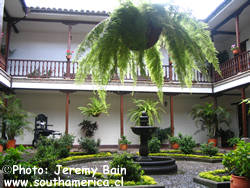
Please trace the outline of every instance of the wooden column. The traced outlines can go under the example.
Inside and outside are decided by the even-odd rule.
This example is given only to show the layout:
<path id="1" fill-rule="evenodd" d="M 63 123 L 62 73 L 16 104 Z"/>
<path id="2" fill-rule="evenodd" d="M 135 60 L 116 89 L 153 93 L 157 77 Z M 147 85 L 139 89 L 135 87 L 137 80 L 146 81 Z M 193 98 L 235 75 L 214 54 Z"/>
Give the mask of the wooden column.
<path id="1" fill-rule="evenodd" d="M 173 96 L 170 96 L 170 121 L 171 131 L 171 135 L 174 136 L 174 119 L 173 104 Z"/>
<path id="2" fill-rule="evenodd" d="M 247 119 L 246 110 L 246 104 L 244 103 L 242 103 L 242 118 L 243 132 L 243 136 L 246 137 L 247 137 L 247 121 L 246 117 Z M 246 97 L 245 96 L 245 88 L 241 88 L 241 98 L 243 101 Z"/>
<path id="3" fill-rule="evenodd" d="M 121 93 L 120 98 L 120 135 L 121 137 L 124 136 L 124 107 L 123 100 L 123 96 Z"/>
<path id="4" fill-rule="evenodd" d="M 8 65 L 7 61 L 8 63 L 9 50 L 9 46 L 11 31 L 11 24 L 12 23 L 8 22 L 7 27 L 6 39 L 5 54 L 5 62 L 6 66 L 5 64 L 5 70 L 7 70 L 7 63 Z"/>
<path id="5" fill-rule="evenodd" d="M 69 95 L 71 93 L 67 92 L 66 93 L 66 98 L 65 113 L 65 134 L 68 134 L 68 130 L 69 116 L 69 102 L 70 104 Z"/>
<path id="6" fill-rule="evenodd" d="M 71 34 L 72 30 L 72 26 L 70 25 L 68 25 L 68 37 L 67 52 L 68 50 L 71 54 L 71 47 L 72 35 Z M 70 61 L 71 57 L 66 56 L 67 60 L 67 65 L 66 74 L 69 79 L 70 76 Z"/>
<path id="7" fill-rule="evenodd" d="M 240 38 L 239 23 L 239 15 L 237 15 L 235 19 L 236 34 L 236 43 L 238 48 L 239 46 L 239 50 L 241 53 L 240 48 Z M 238 64 L 239 70 L 241 73 L 242 70 L 240 58 L 240 56 L 238 56 Z"/>

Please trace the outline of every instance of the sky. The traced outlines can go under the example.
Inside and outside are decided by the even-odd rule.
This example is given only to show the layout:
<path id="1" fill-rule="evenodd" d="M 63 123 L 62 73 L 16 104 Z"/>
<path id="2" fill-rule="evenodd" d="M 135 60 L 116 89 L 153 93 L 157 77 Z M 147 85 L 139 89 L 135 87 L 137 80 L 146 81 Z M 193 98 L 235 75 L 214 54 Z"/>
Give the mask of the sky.
<path id="1" fill-rule="evenodd" d="M 25 0 L 26 3 L 28 7 L 32 6 L 35 7 L 58 8 L 63 8 L 77 10 L 84 10 L 107 11 L 111 11 L 119 5 L 119 1 L 117 0 Z M 194 16 L 198 19 L 204 19 L 220 4 L 225 0 L 147 0 L 152 2 L 153 3 L 160 3 L 162 4 L 169 3 L 180 6 L 183 10 L 192 12 L 193 16 Z M 139 1 L 141 0 L 136 0 Z"/>

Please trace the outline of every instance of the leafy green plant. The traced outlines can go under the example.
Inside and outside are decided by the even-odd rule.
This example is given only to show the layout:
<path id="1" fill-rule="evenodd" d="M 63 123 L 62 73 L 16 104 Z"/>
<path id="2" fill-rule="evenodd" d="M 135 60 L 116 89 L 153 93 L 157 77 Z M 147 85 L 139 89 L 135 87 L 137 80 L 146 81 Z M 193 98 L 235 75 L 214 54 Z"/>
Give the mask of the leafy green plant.
<path id="1" fill-rule="evenodd" d="M 3 138 L 0 138 L 0 145 L 5 146 L 7 142 L 7 140 Z"/>
<path id="2" fill-rule="evenodd" d="M 250 104 L 250 98 L 248 98 L 243 100 L 242 99 L 241 105 L 242 103 L 249 104 Z M 248 114 L 250 114 L 250 107 L 249 105 Z"/>
<path id="3" fill-rule="evenodd" d="M 229 139 L 234 137 L 234 132 L 231 130 L 230 129 L 224 130 L 221 128 L 217 131 L 217 136 L 220 137 L 221 137 L 221 143 L 222 147 L 227 147 L 229 146 L 228 141 Z"/>
<path id="4" fill-rule="evenodd" d="M 124 153 L 119 155 L 115 155 L 113 159 L 110 163 L 110 167 L 113 168 L 125 168 L 126 170 L 126 174 L 123 175 L 124 180 L 127 181 L 140 181 L 143 174 L 142 169 L 141 171 L 141 166 L 137 163 L 134 162 L 132 158 L 132 155 L 125 152 Z"/>
<path id="5" fill-rule="evenodd" d="M 16 96 L 14 95 L 3 95 L 1 101 L 6 100 L 8 101 L 8 104 L 6 106 L 3 102 L 1 103 L 0 114 L 2 117 L 3 123 L 5 126 L 5 131 L 7 135 L 9 140 L 11 140 L 15 139 L 16 136 L 21 135 L 23 134 L 24 130 L 31 130 L 31 129 L 28 125 L 31 123 L 28 121 L 29 113 L 22 109 L 22 108 L 20 99 L 16 98 Z"/>
<path id="6" fill-rule="evenodd" d="M 157 137 L 153 137 L 149 142 L 148 147 L 149 147 L 149 151 L 152 153 L 156 153 L 160 152 L 161 143 L 159 139 Z"/>
<path id="7" fill-rule="evenodd" d="M 203 172 L 199 173 L 199 177 L 206 179 L 207 179 L 218 182 L 230 181 L 231 176 L 230 175 L 226 175 L 224 174 L 228 174 L 228 171 L 225 169 L 216 169 L 218 170 Z M 221 174 L 222 174 L 224 175 L 220 175 Z"/>
<path id="8" fill-rule="evenodd" d="M 237 148 L 224 155 L 222 163 L 229 171 L 230 173 L 235 175 L 238 176 L 243 176 L 249 178 L 250 178 L 250 153 L 249 155 L 250 147 L 250 143 L 245 143 L 244 141 L 240 141 L 237 145 Z"/>
<path id="9" fill-rule="evenodd" d="M 78 138 L 78 141 L 80 145 L 81 149 L 84 149 L 82 150 L 86 151 L 87 154 L 94 154 L 98 153 L 99 149 L 98 148 L 100 144 L 100 140 L 99 138 L 96 142 L 94 139 L 86 138 L 82 138 L 82 136 L 79 140 Z"/>
<path id="10" fill-rule="evenodd" d="M 69 134 L 66 134 L 62 135 L 59 139 L 55 139 L 54 142 L 54 146 L 57 150 L 58 157 L 61 158 L 68 157 L 70 152 L 70 150 L 72 147 L 74 142 L 75 136 Z"/>
<path id="11" fill-rule="evenodd" d="M 224 124 L 228 126 L 229 126 L 230 118 L 230 113 L 228 112 L 223 108 L 219 106 L 216 109 L 213 104 L 214 103 L 207 103 L 203 105 L 198 104 L 198 105 L 193 106 L 191 113 L 192 118 L 195 120 L 197 126 L 201 125 L 200 126 L 200 129 L 195 133 L 197 133 L 200 131 L 208 130 L 208 135 L 210 138 L 214 138 L 217 136 L 217 132 L 219 124 Z"/>
<path id="12" fill-rule="evenodd" d="M 31 168 L 34 166 L 28 162 L 25 162 L 22 156 L 25 153 L 27 153 L 26 149 L 24 146 L 20 145 L 19 147 L 7 149 L 5 154 L 4 155 L 0 154 L 0 168 L 2 169 L 5 165 L 13 167 L 13 165 L 20 165 L 24 168 L 28 168 L 27 167 Z M 16 174 L 10 173 L 4 173 L 4 179 L 15 179 L 20 180 L 18 179 L 23 179 L 30 180 L 28 181 L 34 180 L 34 172 L 32 175 L 32 173 L 28 175 L 23 174 L 23 172 L 21 173 L 14 173 Z"/>
<path id="13" fill-rule="evenodd" d="M 163 70 L 160 55 L 160 50 L 161 46 L 166 47 L 171 56 L 179 80 L 189 86 L 192 84 L 193 68 L 206 74 L 206 62 L 212 63 L 216 70 L 219 71 L 218 61 L 216 55 L 216 50 L 210 38 L 210 33 L 206 24 L 193 18 L 188 13 L 179 12 L 177 8 L 171 6 L 167 9 L 161 5 L 144 3 L 139 6 L 136 6 L 129 0 L 121 4 L 118 9 L 114 10 L 110 16 L 95 27 L 93 29 L 80 44 L 75 57 L 75 61 L 79 63 L 79 67 L 76 77 L 77 81 L 84 81 L 91 71 L 93 81 L 99 85 L 107 85 L 109 81 L 112 77 L 114 72 L 118 71 L 122 83 L 128 72 L 132 72 L 132 77 L 136 82 L 137 76 L 137 68 L 140 69 L 141 75 L 145 75 L 146 67 L 149 71 L 149 75 L 160 91 L 163 85 Z M 162 92 L 158 92 L 160 99 L 162 99 Z"/>
<path id="14" fill-rule="evenodd" d="M 183 136 L 180 132 L 178 135 L 179 139 L 177 143 L 179 144 L 181 152 L 183 152 L 185 154 L 189 154 L 193 153 L 193 150 L 196 145 L 195 141 L 193 140 L 192 136 Z"/>
<path id="15" fill-rule="evenodd" d="M 236 146 L 239 141 L 240 143 L 240 138 L 236 137 L 232 137 L 234 138 L 231 138 L 228 140 L 229 146 L 234 147 L 232 146 Z"/>
<path id="16" fill-rule="evenodd" d="M 155 137 L 156 137 L 160 140 L 161 144 L 166 140 L 168 139 L 171 134 L 171 129 L 170 127 L 168 128 L 163 128 L 165 129 L 157 128 L 153 135 Z"/>
<path id="17" fill-rule="evenodd" d="M 177 143 L 178 145 L 179 141 L 179 137 L 173 136 L 169 136 L 169 141 L 172 145 L 173 144 Z"/>
<path id="18" fill-rule="evenodd" d="M 126 136 L 122 136 L 121 139 L 119 139 L 118 143 L 121 144 L 129 144 L 127 145 L 131 144 L 131 142 L 127 140 Z"/>
<path id="19" fill-rule="evenodd" d="M 139 100 L 134 99 L 133 101 L 136 106 L 136 108 L 130 110 L 128 116 L 130 120 L 130 121 L 135 122 L 135 125 L 139 126 L 140 124 L 140 117 L 144 111 L 145 113 L 146 111 L 149 121 L 149 125 L 152 126 L 156 123 L 155 122 L 156 120 L 159 124 L 160 122 L 160 114 L 159 116 L 160 111 L 164 112 L 162 108 L 158 107 L 159 102 L 147 99 L 148 100 L 138 99 Z"/>
<path id="20" fill-rule="evenodd" d="M 78 107 L 78 108 L 81 112 L 83 114 L 89 116 L 97 117 L 98 116 L 102 113 L 108 114 L 106 113 L 108 113 L 107 109 L 108 110 L 110 106 L 111 105 L 107 104 L 99 99 L 95 97 L 90 98 L 91 102 L 86 105 L 88 106 L 84 107 Z"/>
<path id="21" fill-rule="evenodd" d="M 84 120 L 78 125 L 80 126 L 82 131 L 84 132 L 86 137 L 91 137 L 93 136 L 95 131 L 96 131 L 98 127 L 97 122 L 92 123 L 92 122 L 88 120 Z"/>
<path id="22" fill-rule="evenodd" d="M 200 147 L 202 154 L 211 156 L 215 156 L 218 152 L 218 148 L 216 147 L 214 147 L 213 143 L 208 143 L 210 144 L 201 144 L 201 147 Z"/>

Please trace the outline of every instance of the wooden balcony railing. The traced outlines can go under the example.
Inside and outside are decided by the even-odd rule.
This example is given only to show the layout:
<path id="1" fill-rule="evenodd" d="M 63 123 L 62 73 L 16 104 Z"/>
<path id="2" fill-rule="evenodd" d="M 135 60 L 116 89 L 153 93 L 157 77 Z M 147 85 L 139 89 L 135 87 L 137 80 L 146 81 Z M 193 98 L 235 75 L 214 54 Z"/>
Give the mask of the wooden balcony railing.
<path id="1" fill-rule="evenodd" d="M 15 59 L 9 59 L 8 61 L 7 72 L 12 76 L 17 77 L 40 78 L 66 78 L 67 76 L 67 61 L 62 61 L 40 60 L 35 60 Z M 175 74 L 174 67 L 171 65 L 164 65 L 163 68 L 164 74 L 164 78 L 165 82 L 171 81 L 175 81 L 178 82 L 178 78 L 176 72 Z M 208 76 L 204 76 L 199 72 L 194 70 L 193 82 L 209 82 Z M 70 61 L 70 78 L 73 79 L 75 78 L 75 74 L 77 70 L 78 64 L 76 63 L 71 63 Z M 138 81 L 150 81 L 148 70 L 146 73 L 146 77 L 141 76 L 139 70 L 137 70 Z M 125 77 L 125 81 L 131 81 L 132 79 L 132 75 L 128 73 Z M 118 78 L 114 76 L 114 80 Z"/>
<path id="2" fill-rule="evenodd" d="M 250 51 L 246 51 L 225 62 L 221 64 L 220 63 L 220 68 L 222 75 L 221 77 L 217 72 L 213 72 L 213 78 L 214 82 L 215 82 L 228 78 L 237 74 L 245 71 L 250 70 Z"/>
<path id="3" fill-rule="evenodd" d="M 4 70 L 6 70 L 6 66 L 5 59 L 2 55 L 1 53 L 0 55 L 0 67 Z"/>

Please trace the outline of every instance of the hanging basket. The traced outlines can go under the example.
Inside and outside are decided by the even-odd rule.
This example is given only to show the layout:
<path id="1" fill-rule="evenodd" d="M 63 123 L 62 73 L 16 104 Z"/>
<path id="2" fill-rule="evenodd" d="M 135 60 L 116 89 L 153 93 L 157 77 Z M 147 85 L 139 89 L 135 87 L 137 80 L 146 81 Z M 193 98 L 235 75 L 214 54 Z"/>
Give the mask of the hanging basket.
<path id="1" fill-rule="evenodd" d="M 134 7 L 132 6 L 124 7 L 118 10 L 118 16 L 121 21 L 121 35 L 123 43 L 131 50 L 142 51 L 150 48 L 155 45 L 158 40 L 163 28 L 162 24 L 162 20 L 166 12 L 164 8 L 160 6 L 152 5 L 144 5 L 148 7 L 140 8 Z"/>

